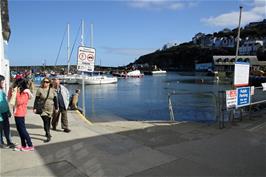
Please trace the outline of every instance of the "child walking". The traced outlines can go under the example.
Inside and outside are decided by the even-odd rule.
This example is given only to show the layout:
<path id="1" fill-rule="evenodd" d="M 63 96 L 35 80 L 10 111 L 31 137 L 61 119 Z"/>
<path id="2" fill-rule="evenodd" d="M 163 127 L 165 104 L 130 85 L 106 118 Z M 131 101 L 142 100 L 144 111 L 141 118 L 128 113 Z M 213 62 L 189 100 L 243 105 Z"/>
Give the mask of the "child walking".
<path id="1" fill-rule="evenodd" d="M 28 83 L 26 79 L 23 79 L 19 82 L 18 89 L 16 96 L 16 103 L 14 111 L 14 115 L 17 129 L 18 132 L 21 140 L 21 146 L 18 146 L 13 150 L 18 151 L 33 151 L 34 149 L 31 139 L 27 131 L 25 124 L 25 117 L 27 110 L 27 108 L 28 100 L 32 98 L 32 95 L 29 89 L 28 88 Z"/>
<path id="2" fill-rule="evenodd" d="M 10 131 L 9 117 L 11 117 L 11 112 L 10 114 L 9 106 L 6 99 L 6 95 L 3 90 L 3 89 L 5 78 L 4 76 L 0 75 L 0 147 L 2 148 L 6 147 L 11 148 L 15 148 L 15 145 L 12 143 Z M 3 139 L 3 132 L 4 134 L 7 142 L 7 146 L 5 146 Z"/>

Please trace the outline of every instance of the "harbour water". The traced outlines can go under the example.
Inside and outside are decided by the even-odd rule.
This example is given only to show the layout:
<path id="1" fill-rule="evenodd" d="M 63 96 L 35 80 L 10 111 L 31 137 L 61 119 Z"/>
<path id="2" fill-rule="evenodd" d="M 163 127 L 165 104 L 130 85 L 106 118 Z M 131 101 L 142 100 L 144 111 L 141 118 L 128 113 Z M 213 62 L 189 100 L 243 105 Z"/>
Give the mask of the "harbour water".
<path id="1" fill-rule="evenodd" d="M 212 121 L 216 119 L 215 98 L 211 93 L 216 93 L 220 90 L 224 90 L 230 88 L 229 84 L 219 82 L 212 77 L 198 76 L 192 73 L 181 73 L 171 72 L 166 75 L 154 76 L 145 76 L 142 78 L 137 78 L 119 79 L 118 84 L 100 85 L 86 85 L 85 89 L 86 117 L 96 120 L 102 117 L 115 117 L 130 120 L 169 120 L 168 99 L 168 93 L 175 92 L 176 94 L 171 97 L 175 118 L 175 120 L 209 121 Z M 81 89 L 81 85 L 67 85 L 67 87 L 70 91 L 70 93 L 74 93 L 74 90 L 78 88 Z M 82 107 L 82 99 L 80 95 L 79 102 L 79 106 Z"/>

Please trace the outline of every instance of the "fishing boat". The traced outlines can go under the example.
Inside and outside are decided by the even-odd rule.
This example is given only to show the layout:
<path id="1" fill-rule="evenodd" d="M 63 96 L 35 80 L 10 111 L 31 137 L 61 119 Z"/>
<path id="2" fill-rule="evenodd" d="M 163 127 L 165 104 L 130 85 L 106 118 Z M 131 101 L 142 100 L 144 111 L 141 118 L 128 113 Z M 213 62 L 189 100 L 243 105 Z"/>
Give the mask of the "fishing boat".
<path id="1" fill-rule="evenodd" d="M 128 77 L 131 77 L 140 78 L 144 76 L 145 75 L 141 73 L 140 70 L 134 70 L 129 72 L 125 75 Z"/>

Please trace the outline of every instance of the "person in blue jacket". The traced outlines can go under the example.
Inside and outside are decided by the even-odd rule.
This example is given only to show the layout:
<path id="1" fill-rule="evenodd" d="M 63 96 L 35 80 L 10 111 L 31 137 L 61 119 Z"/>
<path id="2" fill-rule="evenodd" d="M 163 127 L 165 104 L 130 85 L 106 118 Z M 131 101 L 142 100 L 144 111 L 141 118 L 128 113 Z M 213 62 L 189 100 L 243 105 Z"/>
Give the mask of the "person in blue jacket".
<path id="1" fill-rule="evenodd" d="M 11 113 L 9 107 L 6 97 L 6 95 L 3 90 L 5 78 L 4 76 L 0 75 L 0 147 L 2 148 L 7 147 L 11 148 L 15 148 L 15 144 L 13 144 L 11 139 L 10 130 L 9 117 L 11 117 Z M 3 139 L 3 132 L 4 134 L 7 142 L 7 146 L 5 146 Z"/>

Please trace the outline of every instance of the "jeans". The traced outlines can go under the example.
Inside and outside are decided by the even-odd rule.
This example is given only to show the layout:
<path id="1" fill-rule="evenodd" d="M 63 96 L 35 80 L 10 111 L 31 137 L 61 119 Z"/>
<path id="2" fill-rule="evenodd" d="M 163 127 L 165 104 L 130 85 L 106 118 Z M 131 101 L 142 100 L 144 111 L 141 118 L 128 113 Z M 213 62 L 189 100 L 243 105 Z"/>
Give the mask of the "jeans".
<path id="1" fill-rule="evenodd" d="M 31 139 L 26 129 L 25 125 L 25 121 L 24 117 L 15 117 L 15 119 L 17 130 L 19 134 L 21 141 L 21 143 L 22 147 L 26 147 L 28 145 L 30 147 L 32 147 L 33 146 L 31 140 Z"/>
<path id="2" fill-rule="evenodd" d="M 11 144 L 12 143 L 10 130 L 10 126 L 8 112 L 4 113 L 2 113 L 3 121 L 1 122 L 2 126 L 1 124 L 0 134 L 1 144 L 4 144 L 3 137 L 3 133 L 4 133 L 7 143 L 7 144 Z"/>

